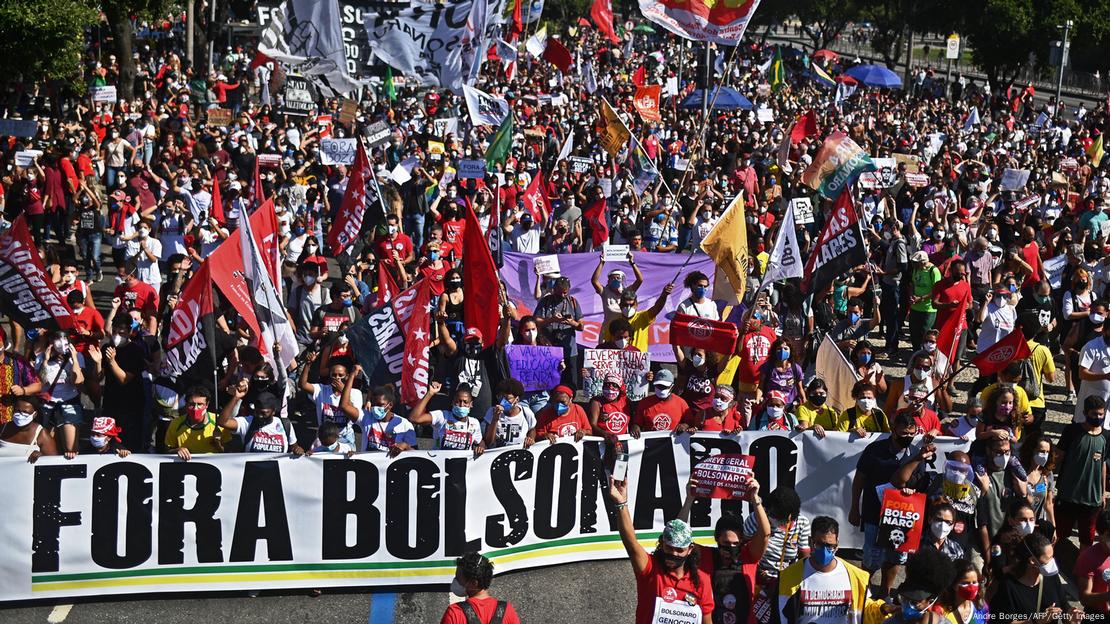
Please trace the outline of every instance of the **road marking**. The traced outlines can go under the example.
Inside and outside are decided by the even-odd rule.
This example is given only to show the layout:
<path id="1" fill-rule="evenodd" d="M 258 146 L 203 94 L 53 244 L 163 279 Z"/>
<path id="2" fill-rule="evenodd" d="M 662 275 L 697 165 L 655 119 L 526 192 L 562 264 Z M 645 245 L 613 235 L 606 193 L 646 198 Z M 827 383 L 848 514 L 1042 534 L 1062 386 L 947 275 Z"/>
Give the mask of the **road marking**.
<path id="1" fill-rule="evenodd" d="M 61 604 L 55 606 L 52 610 L 47 619 L 47 622 L 51 624 L 59 624 L 65 621 L 74 605 L 72 604 Z"/>
<path id="2" fill-rule="evenodd" d="M 396 593 L 373 593 L 371 599 L 370 608 L 367 620 L 368 624 L 393 624 L 396 602 Z"/>

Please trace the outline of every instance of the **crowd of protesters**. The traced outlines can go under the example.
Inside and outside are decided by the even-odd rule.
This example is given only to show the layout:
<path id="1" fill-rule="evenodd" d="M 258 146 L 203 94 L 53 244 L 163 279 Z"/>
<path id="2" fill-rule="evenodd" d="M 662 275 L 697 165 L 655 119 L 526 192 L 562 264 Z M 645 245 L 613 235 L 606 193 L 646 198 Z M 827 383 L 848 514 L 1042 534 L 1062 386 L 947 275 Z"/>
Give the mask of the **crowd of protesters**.
<path id="1" fill-rule="evenodd" d="M 486 63 L 475 85 L 510 102 L 516 130 L 510 154 L 482 179 L 443 180 L 446 168 L 484 156 L 496 127 L 471 127 L 462 96 L 396 81 L 396 96 L 369 87 L 350 125 L 339 124 L 341 101 L 320 99 L 311 115 L 282 114 L 279 66 L 229 47 L 210 71 L 188 65 L 170 39 L 137 48 L 133 99 L 106 104 L 24 90 L 10 98 L 8 116 L 39 121 L 36 135 L 0 141 L 0 200 L 6 222 L 24 217 L 48 274 L 74 313 L 75 329 L 57 332 L 5 323 L 0 368 L 0 456 L 174 453 L 182 460 L 214 452 L 403 453 L 419 448 L 474 451 L 594 435 L 610 440 L 647 431 L 809 431 L 806 435 L 890 433 L 867 446 L 853 478 L 850 521 L 866 535 L 861 569 L 836 555 L 842 527 L 831 516 L 803 517 L 797 494 L 785 487 L 750 496 L 751 517 L 722 517 L 711 549 L 697 547 L 684 520 L 671 519 L 653 555 L 643 551 L 623 510 L 619 525 L 637 577 L 637 622 L 650 622 L 656 596 L 677 592 L 715 622 L 765 621 L 773 611 L 789 622 L 985 622 L 989 616 L 1078 616 L 1068 605 L 1077 597 L 1089 612 L 1110 613 L 1110 513 L 1104 511 L 1110 359 L 1107 305 L 1110 174 L 1100 161 L 1106 105 L 1059 106 L 1027 89 L 948 83 L 923 70 L 905 90 L 824 87 L 813 79 L 805 52 L 785 53 L 786 84 L 771 85 L 766 65 L 776 51 L 749 43 L 716 51 L 712 80 L 736 88 L 774 116 L 761 122 L 755 110 L 710 110 L 680 105 L 697 78 L 698 55 L 670 35 L 629 33 L 615 46 L 582 25 L 562 37 L 580 63 L 590 62 L 597 87 L 540 59 Z M 720 320 L 707 275 L 680 267 L 738 195 L 744 202 L 751 262 L 735 354 L 676 348 L 677 366 L 655 364 L 648 398 L 631 402 L 622 377 L 606 378 L 598 396 L 581 395 L 582 309 L 565 275 L 535 276 L 534 313 L 521 316 L 503 293 L 501 334 L 490 349 L 464 316 L 464 214 L 472 208 L 483 228 L 498 227 L 506 249 L 526 253 L 598 252 L 585 210 L 603 201 L 610 243 L 631 245 L 633 275 L 598 264 L 592 284 L 605 309 L 604 347 L 642 351 L 672 289 L 686 289 L 679 312 Z M 180 381 L 164 374 L 162 348 L 171 313 L 191 275 L 253 209 L 257 195 L 273 199 L 279 225 L 282 291 L 300 352 L 288 368 L 273 365 L 232 307 L 220 305 L 218 341 L 226 345 L 215 379 Z M 804 294 L 796 278 L 758 289 L 790 198 L 814 195 L 800 180 L 822 143 L 816 136 L 790 148 L 785 168 L 777 151 L 795 118 L 813 110 L 822 135 L 842 130 L 874 158 L 898 158 L 893 185 L 853 189 L 872 257 L 821 292 Z M 401 288 L 426 278 L 434 295 L 429 393 L 405 406 L 394 386 L 370 386 L 343 333 L 377 302 L 381 266 Z M 338 254 L 324 239 L 345 192 L 349 166 L 321 164 L 320 138 L 358 136 L 377 120 L 390 124 L 390 143 L 369 150 L 386 212 Z M 962 392 L 938 361 L 938 328 L 965 303 L 968 325 L 956 359 L 982 352 L 1020 327 L 1031 353 Z M 879 485 L 928 493 L 927 525 L 919 552 L 909 558 L 875 544 Z M 599 147 L 601 95 L 619 110 L 660 177 L 640 193 L 629 165 Z M 563 383 L 531 392 L 505 372 L 505 344 L 564 346 Z M 857 373 L 849 408 L 832 409 L 825 380 L 811 376 L 818 343 L 828 335 Z M 655 301 L 638 299 L 638 253 L 671 254 L 680 281 Z M 633 108 L 634 81 L 677 86 L 660 104 L 661 123 L 643 122 Z M 1075 534 L 1083 550 L 1074 569 L 1078 596 L 1066 595 L 1053 552 Z M 540 171 L 552 213 L 541 223 L 522 204 L 523 191 Z M 120 85 L 116 57 L 102 55 L 87 66 L 88 86 Z M 796 226 L 803 259 L 813 247 L 832 202 L 815 199 L 815 222 Z M 971 441 L 968 453 L 949 453 L 940 473 L 926 471 L 939 435 Z M 487 594 L 489 562 L 467 560 L 467 595 Z M 1058 438 L 1045 421 L 1050 400 L 1075 415 Z M 1031 171 L 1023 190 L 1000 190 L 1005 168 Z M 591 158 L 589 170 L 575 172 L 559 152 L 571 134 L 574 156 Z M 457 118 L 457 133 L 435 134 L 433 119 Z M 611 495 L 619 510 L 627 504 L 627 483 L 614 483 Z M 825 70 L 837 76 L 850 60 L 824 59 Z M 399 184 L 389 173 L 404 161 L 412 177 Z M 230 123 L 211 123 L 211 109 L 231 110 Z M 928 179 L 913 185 L 904 175 L 916 170 Z"/>

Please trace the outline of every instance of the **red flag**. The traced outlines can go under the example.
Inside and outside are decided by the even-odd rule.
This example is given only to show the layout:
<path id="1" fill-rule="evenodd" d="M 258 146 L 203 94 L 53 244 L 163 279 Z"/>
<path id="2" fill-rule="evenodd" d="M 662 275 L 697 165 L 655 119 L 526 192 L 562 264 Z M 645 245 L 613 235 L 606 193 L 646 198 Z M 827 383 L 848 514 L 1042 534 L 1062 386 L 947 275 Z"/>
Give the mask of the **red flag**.
<path id="1" fill-rule="evenodd" d="M 968 303 L 964 298 L 951 315 L 947 317 L 939 329 L 936 368 L 942 376 L 950 373 L 950 364 L 956 360 L 960 336 L 966 328 L 966 315 Z"/>
<path id="2" fill-rule="evenodd" d="M 371 173 L 367 155 L 360 140 L 355 160 L 350 170 L 347 185 L 340 208 L 327 235 L 327 242 L 333 254 L 337 256 L 347 249 L 357 238 L 362 227 L 363 219 L 367 209 L 366 203 L 366 189 L 368 178 Z"/>
<path id="3" fill-rule="evenodd" d="M 636 92 L 633 101 L 634 107 L 645 122 L 662 122 L 659 106 L 661 91 L 661 85 L 651 85 L 649 86 L 641 86 Z"/>
<path id="4" fill-rule="evenodd" d="M 273 59 L 257 50 L 249 66 L 248 70 L 253 74 L 253 70 L 262 65 L 273 60 Z"/>
<path id="5" fill-rule="evenodd" d="M 516 0 L 514 4 L 512 20 L 511 34 L 515 39 L 523 32 L 522 11 L 522 5 L 525 0 Z"/>
<path id="6" fill-rule="evenodd" d="M 791 143 L 796 144 L 808 137 L 817 136 L 818 132 L 816 117 L 814 111 L 809 110 L 798 118 L 791 131 L 790 136 Z"/>
<path id="7" fill-rule="evenodd" d="M 552 38 L 548 38 L 542 57 L 553 64 L 563 73 L 568 73 L 573 61 L 572 55 L 569 51 L 558 39 Z"/>
<path id="8" fill-rule="evenodd" d="M 251 186 L 249 198 L 252 206 L 257 206 L 261 205 L 265 198 L 260 175 L 258 158 L 256 154 L 256 158 L 254 168 L 254 174 Z"/>
<path id="9" fill-rule="evenodd" d="M 386 267 L 386 263 L 378 262 L 378 281 L 377 300 L 374 307 L 381 307 L 397 296 L 399 292 L 399 288 L 390 272 Z"/>
<path id="10" fill-rule="evenodd" d="M 592 26 L 590 22 L 584 18 L 580 17 L 577 22 L 579 26 L 587 27 Z"/>
<path id="11" fill-rule="evenodd" d="M 33 326 L 50 330 L 68 330 L 74 327 L 73 314 L 67 302 L 46 273 L 25 221 L 21 213 L 13 222 L 11 227 L 0 235 L 0 308 L 11 318 L 25 328 Z"/>
<path id="12" fill-rule="evenodd" d="M 268 199 L 249 216 L 253 235 L 260 251 L 268 273 L 277 290 L 278 294 L 282 294 L 283 283 L 279 271 L 281 265 L 279 245 L 280 240 L 278 222 L 272 199 Z"/>
<path id="13" fill-rule="evenodd" d="M 639 88 L 644 88 L 646 81 L 646 69 L 643 65 L 633 72 L 631 79 L 634 85 Z"/>
<path id="14" fill-rule="evenodd" d="M 1031 351 L 1020 327 L 1017 327 L 1008 335 L 974 357 L 972 362 L 979 370 L 982 375 L 988 375 L 993 374 L 1004 368 L 1009 362 L 1028 357 Z"/>
<path id="15" fill-rule="evenodd" d="M 466 293 L 464 300 L 464 321 L 467 329 L 476 328 L 481 332 L 483 348 L 494 344 L 500 320 L 500 284 L 495 264 L 477 218 L 472 208 L 466 207 L 466 225 L 463 237 L 463 246 L 466 251 L 463 267 L 463 276 Z"/>
<path id="16" fill-rule="evenodd" d="M 271 351 L 271 346 L 264 344 L 254 305 L 254 293 L 246 278 L 240 236 L 231 236 L 219 245 L 205 262 L 211 265 L 209 269 L 213 281 L 243 319 L 256 339 L 256 345 L 264 356 Z"/>
<path id="17" fill-rule="evenodd" d="M 545 223 L 552 211 L 552 209 L 546 194 L 542 171 L 538 171 L 523 194 L 522 199 L 524 208 L 531 213 L 534 222 L 538 227 Z"/>
<path id="18" fill-rule="evenodd" d="M 609 236 L 609 228 L 606 211 L 606 201 L 604 198 L 596 201 L 587 208 L 583 213 L 583 215 L 591 226 L 593 247 L 597 248 L 608 242 Z"/>
<path id="19" fill-rule="evenodd" d="M 705 349 L 712 352 L 729 354 L 733 353 L 739 334 L 737 326 L 733 323 L 712 320 L 699 317 L 681 314 L 675 314 L 671 321 L 669 333 L 670 344 L 680 346 L 686 346 Z"/>
<path id="20" fill-rule="evenodd" d="M 206 259 L 186 284 L 179 297 L 178 302 L 172 312 L 169 323 L 169 328 L 163 345 L 168 352 L 185 340 L 197 334 L 199 319 L 212 313 L 214 309 L 211 287 L 210 263 Z"/>
<path id="21" fill-rule="evenodd" d="M 219 180 L 214 177 L 212 181 L 211 204 L 211 209 L 210 214 L 218 223 L 223 224 L 226 222 L 226 218 L 223 207 L 223 202 L 221 193 Z"/>
<path id="22" fill-rule="evenodd" d="M 613 24 L 613 16 L 611 0 L 594 0 L 590 13 L 591 17 L 597 26 L 600 33 L 606 37 L 612 44 L 616 45 L 620 43 L 620 38 L 616 35 Z"/>
<path id="23" fill-rule="evenodd" d="M 430 286 L 428 280 L 422 279 L 396 297 L 394 304 L 394 310 L 405 334 L 405 344 L 401 383 L 401 402 L 406 405 L 413 405 L 426 394 L 428 385 L 429 351 L 431 341 L 430 328 L 431 321 Z"/>

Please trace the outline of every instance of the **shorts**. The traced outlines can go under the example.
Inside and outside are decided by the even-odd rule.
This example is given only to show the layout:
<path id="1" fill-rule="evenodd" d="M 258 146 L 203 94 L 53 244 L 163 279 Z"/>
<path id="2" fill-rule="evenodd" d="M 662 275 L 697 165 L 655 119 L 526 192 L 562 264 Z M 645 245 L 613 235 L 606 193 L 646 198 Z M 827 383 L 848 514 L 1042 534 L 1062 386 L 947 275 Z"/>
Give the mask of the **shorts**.
<path id="1" fill-rule="evenodd" d="M 898 552 L 892 549 L 877 546 L 878 524 L 864 523 L 864 543 L 862 555 L 862 566 L 865 570 L 873 571 L 885 564 L 896 565 L 904 565 L 908 558 L 908 554 Z"/>
<path id="2" fill-rule="evenodd" d="M 68 425 L 81 426 L 84 422 L 84 416 L 83 409 L 79 401 L 75 401 L 71 403 L 66 402 L 54 403 L 48 403 L 44 405 L 44 413 L 47 418 L 45 419 L 48 426 L 53 427 Z"/>

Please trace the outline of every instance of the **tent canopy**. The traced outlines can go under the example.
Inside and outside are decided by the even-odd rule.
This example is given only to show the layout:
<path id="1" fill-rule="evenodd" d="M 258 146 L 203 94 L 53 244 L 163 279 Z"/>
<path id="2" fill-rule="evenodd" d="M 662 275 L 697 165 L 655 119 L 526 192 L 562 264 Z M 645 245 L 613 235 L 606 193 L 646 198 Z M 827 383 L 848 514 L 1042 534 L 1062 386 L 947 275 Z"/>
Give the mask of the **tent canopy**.
<path id="1" fill-rule="evenodd" d="M 902 80 L 897 74 L 884 66 L 878 65 L 865 64 L 853 67 L 846 72 L 847 75 L 855 79 L 865 86 L 891 88 L 902 88 Z"/>
<path id="2" fill-rule="evenodd" d="M 708 94 L 709 104 L 714 110 L 750 110 L 754 108 L 751 101 L 734 89 L 727 87 L 716 87 Z M 696 89 L 680 104 L 684 108 L 702 108 L 706 91 L 702 89 Z"/>

